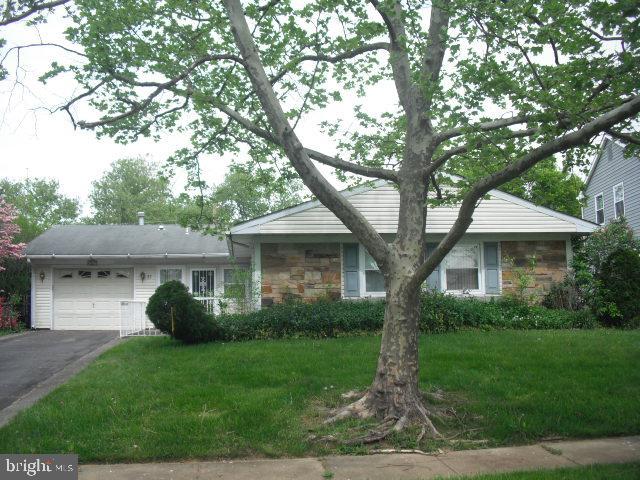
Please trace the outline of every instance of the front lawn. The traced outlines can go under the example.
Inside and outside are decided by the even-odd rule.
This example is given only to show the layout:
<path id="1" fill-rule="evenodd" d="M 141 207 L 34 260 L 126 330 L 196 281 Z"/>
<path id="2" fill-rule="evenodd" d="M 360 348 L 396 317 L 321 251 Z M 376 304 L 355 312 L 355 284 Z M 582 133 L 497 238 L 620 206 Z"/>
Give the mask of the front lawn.
<path id="1" fill-rule="evenodd" d="M 132 339 L 104 354 L 79 375 L 22 414 L 0 432 L 0 451 L 25 453 L 34 452 L 78 453 L 82 462 L 107 462 L 255 456 L 300 456 L 326 453 L 333 447 L 308 441 L 308 436 L 321 420 L 316 406 L 335 403 L 343 391 L 367 386 L 373 376 L 380 337 L 363 336 L 321 340 L 298 339 L 184 346 L 165 338 Z M 421 337 L 423 388 L 443 390 L 456 409 L 456 424 L 442 426 L 443 431 L 459 439 L 486 440 L 476 446 L 487 446 L 525 443 L 548 437 L 595 437 L 640 433 L 640 331 L 475 331 Z"/>

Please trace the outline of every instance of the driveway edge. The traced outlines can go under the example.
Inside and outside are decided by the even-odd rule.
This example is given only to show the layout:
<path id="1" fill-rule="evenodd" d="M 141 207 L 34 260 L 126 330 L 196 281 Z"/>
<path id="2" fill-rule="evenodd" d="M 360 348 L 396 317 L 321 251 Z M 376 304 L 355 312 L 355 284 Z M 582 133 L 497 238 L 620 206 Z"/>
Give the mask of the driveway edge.
<path id="1" fill-rule="evenodd" d="M 50 377 L 36 385 L 33 389 L 0 411 L 0 429 L 8 424 L 18 413 L 34 404 L 39 400 L 77 374 L 93 361 L 97 357 L 117 344 L 123 342 L 122 338 L 117 337 L 89 352 Z"/>

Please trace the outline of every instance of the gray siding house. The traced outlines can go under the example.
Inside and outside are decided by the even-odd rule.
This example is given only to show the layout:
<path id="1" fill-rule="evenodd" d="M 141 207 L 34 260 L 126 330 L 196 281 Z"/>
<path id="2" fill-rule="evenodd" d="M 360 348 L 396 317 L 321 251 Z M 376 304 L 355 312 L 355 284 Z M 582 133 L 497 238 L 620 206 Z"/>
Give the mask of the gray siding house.
<path id="1" fill-rule="evenodd" d="M 616 218 L 624 216 L 637 236 L 640 236 L 640 158 L 635 156 L 626 158 L 624 154 L 624 147 L 613 139 L 605 138 L 602 147 L 592 166 L 586 182 L 585 194 L 586 200 L 582 215 L 583 219 L 602 225 L 607 223 Z"/>

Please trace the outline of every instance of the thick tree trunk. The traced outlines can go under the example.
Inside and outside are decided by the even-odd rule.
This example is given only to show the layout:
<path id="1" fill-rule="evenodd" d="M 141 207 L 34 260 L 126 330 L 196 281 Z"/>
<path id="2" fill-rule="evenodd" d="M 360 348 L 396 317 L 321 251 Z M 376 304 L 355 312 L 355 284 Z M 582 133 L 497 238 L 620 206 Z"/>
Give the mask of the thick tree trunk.
<path id="1" fill-rule="evenodd" d="M 336 410 L 328 422 L 350 417 L 369 418 L 375 417 L 381 421 L 380 428 L 365 436 L 354 439 L 351 443 L 374 442 L 384 438 L 393 431 L 399 431 L 408 426 L 419 426 L 422 430 L 420 436 L 438 437 L 439 433 L 432 423 L 429 412 L 419 388 L 419 359 L 418 354 L 420 297 L 419 292 L 410 287 L 410 277 L 392 274 L 387 276 L 386 308 L 381 346 L 376 373 L 372 384 L 357 401 L 343 408 Z"/>
<path id="2" fill-rule="evenodd" d="M 387 289 L 384 325 L 381 346 L 375 378 L 368 392 L 368 404 L 376 412 L 376 416 L 382 417 L 393 416 L 399 419 L 406 413 L 408 405 L 413 405 L 420 396 L 418 386 L 418 341 L 419 297 L 418 292 L 410 291 L 407 287 L 408 282 L 390 276 Z"/>

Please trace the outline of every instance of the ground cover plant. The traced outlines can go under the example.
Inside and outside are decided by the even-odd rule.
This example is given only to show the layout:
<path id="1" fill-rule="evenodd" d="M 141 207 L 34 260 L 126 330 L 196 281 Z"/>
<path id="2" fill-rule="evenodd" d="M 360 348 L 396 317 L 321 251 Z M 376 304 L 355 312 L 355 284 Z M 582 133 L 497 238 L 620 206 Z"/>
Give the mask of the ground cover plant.
<path id="1" fill-rule="evenodd" d="M 202 344 L 188 347 L 167 337 L 132 339 L 102 355 L 92 365 L 0 430 L 0 451 L 79 453 L 82 462 L 121 462 L 177 459 L 300 456 L 332 452 L 361 453 L 369 447 L 316 440 L 330 433 L 343 440 L 365 424 L 354 419 L 331 426 L 323 425 L 322 408 L 341 404 L 343 392 L 365 388 L 371 376 L 381 337 L 368 335 L 330 339 L 294 339 Z M 444 404 L 455 409 L 455 414 L 437 423 L 447 441 L 417 440 L 413 431 L 387 439 L 389 447 L 465 448 L 528 443 L 550 437 L 585 438 L 639 433 L 640 370 L 629 367 L 640 362 L 640 331 L 596 330 L 511 331 L 473 331 L 421 336 L 420 388 L 436 395 L 444 391 Z"/>

